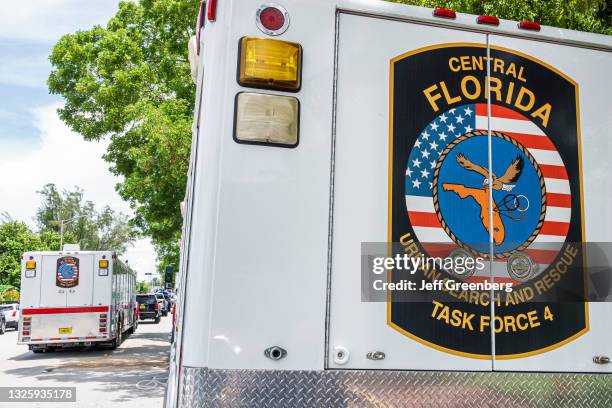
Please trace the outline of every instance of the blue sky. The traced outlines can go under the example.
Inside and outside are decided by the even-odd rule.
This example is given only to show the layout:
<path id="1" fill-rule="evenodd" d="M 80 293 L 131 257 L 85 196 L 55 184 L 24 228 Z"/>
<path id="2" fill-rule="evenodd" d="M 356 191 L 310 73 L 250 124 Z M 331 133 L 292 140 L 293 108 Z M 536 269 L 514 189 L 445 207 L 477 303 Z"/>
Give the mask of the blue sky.
<path id="1" fill-rule="evenodd" d="M 48 57 L 53 46 L 62 35 L 80 30 L 86 30 L 97 24 L 104 25 L 117 9 L 119 0 L 27 0 L 23 1 L 3 1 L 0 19 L 0 135 L 0 213 L 6 212 L 14 219 L 23 221 L 34 228 L 33 216 L 41 200 L 36 192 L 46 183 L 54 183 L 63 189 L 71 189 L 78 186 L 84 189 L 86 198 L 100 206 L 109 205 L 115 210 L 130 213 L 129 206 L 115 193 L 114 186 L 119 180 L 108 171 L 108 165 L 101 158 L 106 148 L 106 142 L 86 142 L 78 135 L 68 129 L 57 116 L 56 109 L 62 105 L 61 97 L 49 94 L 45 84 L 51 68 Z M 138 240 L 125 256 L 142 277 L 154 267 L 154 253 L 149 240 Z M 70 161 L 57 158 L 70 156 Z"/>

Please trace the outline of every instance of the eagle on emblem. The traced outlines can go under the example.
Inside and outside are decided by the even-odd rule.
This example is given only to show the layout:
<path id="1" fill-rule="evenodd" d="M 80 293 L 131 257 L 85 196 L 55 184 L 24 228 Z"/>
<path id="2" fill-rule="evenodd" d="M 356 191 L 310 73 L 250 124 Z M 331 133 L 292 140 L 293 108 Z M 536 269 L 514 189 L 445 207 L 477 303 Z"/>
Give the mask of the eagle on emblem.
<path id="1" fill-rule="evenodd" d="M 517 181 L 521 175 L 524 167 L 524 158 L 518 155 L 510 164 L 505 172 L 501 177 L 498 177 L 492 172 L 492 188 L 495 190 L 511 191 L 515 186 Z M 489 181 L 489 171 L 484 167 L 474 163 L 461 153 L 457 153 L 456 159 L 459 165 L 468 170 L 474 171 L 485 177 L 483 181 L 483 188 L 487 188 Z"/>

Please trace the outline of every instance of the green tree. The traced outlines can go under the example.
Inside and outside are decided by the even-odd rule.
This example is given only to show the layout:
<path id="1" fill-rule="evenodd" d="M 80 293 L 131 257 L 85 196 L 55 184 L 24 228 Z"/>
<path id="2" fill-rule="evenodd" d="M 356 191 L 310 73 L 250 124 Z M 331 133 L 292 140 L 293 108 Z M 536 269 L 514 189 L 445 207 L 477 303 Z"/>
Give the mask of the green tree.
<path id="1" fill-rule="evenodd" d="M 570 0 L 566 1 L 554 0 L 529 0 L 523 1 L 509 0 L 389 0 L 395 2 L 434 8 L 439 7 L 449 8 L 459 12 L 481 15 L 494 15 L 503 19 L 536 21 L 542 24 L 547 25 L 577 30 L 607 34 L 612 34 L 612 4 L 605 0 Z"/>
<path id="2" fill-rule="evenodd" d="M 136 292 L 142 294 L 144 294 L 149 293 L 150 289 L 150 288 L 147 282 L 145 281 L 138 281 L 136 287 Z"/>
<path id="3" fill-rule="evenodd" d="M 9 219 L 0 224 L 0 286 L 3 292 L 9 291 L 12 288 L 20 288 L 21 261 L 21 257 L 24 252 L 31 251 L 40 251 L 52 249 L 47 244 L 54 241 L 50 238 L 51 234 L 46 235 L 45 240 L 41 239 L 41 236 L 31 231 L 25 223 L 12 220 Z M 6 287 L 2 285 L 8 285 L 11 287 Z"/>
<path id="4" fill-rule="evenodd" d="M 118 10 L 105 27 L 100 26 L 66 35 L 54 46 L 50 59 L 53 68 L 48 80 L 49 91 L 64 96 L 65 106 L 58 111 L 63 121 L 87 140 L 110 139 L 110 144 L 105 159 L 109 162 L 111 171 L 124 179 L 117 187 L 119 194 L 130 203 L 135 212 L 134 224 L 156 244 L 161 269 L 168 264 L 178 265 L 178 248 L 182 219 L 179 206 L 184 194 L 188 164 L 195 89 L 191 81 L 187 53 L 187 42 L 194 29 L 199 0 L 140 0 L 121 2 Z M 573 29 L 611 34 L 611 11 L 605 0 L 487 0 L 394 0 L 399 2 L 430 7 L 447 7 L 462 12 L 477 14 L 491 14 L 514 20 L 534 20 L 544 24 Z"/>
<path id="5" fill-rule="evenodd" d="M 59 249 L 59 236 L 61 220 L 74 220 L 69 223 L 64 223 L 64 242 L 79 243 L 83 250 L 111 250 L 122 255 L 135 238 L 135 234 L 128 222 L 128 217 L 121 213 L 117 213 L 106 205 L 99 213 L 92 202 L 84 200 L 84 192 L 77 187 L 72 191 L 65 191 L 60 192 L 54 184 L 47 184 L 39 192 L 43 198 L 42 204 L 38 209 L 36 215 L 37 224 L 41 231 L 39 239 L 53 249 Z"/>
<path id="6" fill-rule="evenodd" d="M 87 140 L 110 139 L 110 144 L 105 159 L 109 162 L 111 171 L 124 179 L 117 187 L 119 194 L 130 203 L 135 212 L 133 224 L 151 238 L 161 253 L 170 242 L 179 240 L 181 223 L 180 204 L 184 195 L 189 156 L 195 88 L 191 81 L 187 52 L 188 38 L 193 35 L 199 0 L 141 0 L 121 2 L 116 14 L 105 27 L 96 26 L 89 30 L 66 35 L 56 44 L 50 56 L 53 68 L 48 81 L 50 92 L 64 96 L 65 106 L 58 111 L 62 120 Z"/>

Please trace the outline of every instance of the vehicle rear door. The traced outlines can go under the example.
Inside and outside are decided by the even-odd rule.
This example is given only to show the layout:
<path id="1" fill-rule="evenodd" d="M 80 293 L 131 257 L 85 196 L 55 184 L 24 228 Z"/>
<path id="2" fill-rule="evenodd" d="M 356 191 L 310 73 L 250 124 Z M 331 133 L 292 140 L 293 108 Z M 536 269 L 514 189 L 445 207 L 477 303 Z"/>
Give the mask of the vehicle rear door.
<path id="1" fill-rule="evenodd" d="M 406 299 L 381 297 L 368 301 L 375 275 L 369 270 L 362 271 L 364 258 L 367 265 L 373 256 L 387 255 L 386 242 L 393 241 L 407 244 L 398 251 L 428 251 L 433 255 L 441 250 L 447 254 L 458 248 L 446 231 L 464 224 L 463 207 L 445 203 L 445 218 L 454 224 L 444 227 L 439 220 L 434 191 L 437 162 L 447 146 L 458 137 L 476 130 L 475 103 L 486 103 L 484 92 L 486 38 L 484 34 L 413 23 L 340 13 L 337 58 L 337 98 L 334 149 L 330 311 L 328 332 L 329 368 L 357 369 L 492 370 L 490 331 L 478 325 L 479 315 L 489 315 L 489 307 L 469 304 L 462 309 L 452 305 L 453 297 L 432 298 L 413 296 Z M 486 133 L 478 135 L 471 159 L 486 168 L 488 164 Z M 484 252 L 488 247 L 488 235 L 486 231 L 463 239 L 478 240 Z M 484 177 L 466 170 L 467 183 L 480 188 Z M 458 71 L 463 67 L 472 69 L 469 79 L 462 83 Z M 453 184 L 452 169 L 441 169 Z M 489 199 L 484 195 L 477 197 L 485 208 Z M 487 278 L 490 272 L 486 269 L 478 279 Z M 455 156 L 449 156 L 447 163 L 456 162 Z"/>
<path id="2" fill-rule="evenodd" d="M 67 288 L 67 298 L 66 305 L 70 307 L 81 306 L 87 306 L 92 305 L 94 284 L 94 254 L 78 254 L 73 257 L 78 261 L 78 279 L 76 284 Z"/>
<path id="3" fill-rule="evenodd" d="M 612 121 L 610 69 L 612 65 L 612 52 L 587 48 L 490 35 L 492 75 L 499 82 L 499 95 L 491 94 L 492 109 L 491 113 L 493 172 L 500 175 L 517 156 L 524 156 L 524 167 L 512 191 L 495 191 L 494 198 L 504 219 L 506 242 L 495 248 L 499 273 L 495 280 L 514 280 L 514 296 L 494 309 L 498 326 L 495 337 L 495 370 L 582 372 L 612 372 L 612 365 L 594 363 L 596 356 L 612 356 L 610 285 L 612 254 L 608 243 L 612 241 L 612 220 L 610 216 L 610 199 L 612 195 L 611 135 Z M 525 247 L 508 257 L 502 253 L 518 246 Z"/>
<path id="4" fill-rule="evenodd" d="M 65 307 L 66 305 L 67 288 L 58 283 L 57 269 L 58 267 L 58 260 L 62 256 L 54 255 L 44 255 L 42 258 L 42 268 L 40 292 L 40 307 Z"/>

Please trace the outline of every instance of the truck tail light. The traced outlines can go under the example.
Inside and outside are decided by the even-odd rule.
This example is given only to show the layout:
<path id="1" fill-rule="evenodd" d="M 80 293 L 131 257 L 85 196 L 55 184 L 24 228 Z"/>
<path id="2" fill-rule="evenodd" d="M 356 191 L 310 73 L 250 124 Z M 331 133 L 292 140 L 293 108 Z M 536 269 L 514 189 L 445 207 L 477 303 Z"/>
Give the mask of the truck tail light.
<path id="1" fill-rule="evenodd" d="M 239 60 L 238 81 L 240 85 L 245 86 L 293 92 L 299 91 L 301 83 L 302 48 L 300 44 L 272 39 L 264 39 L 252 37 L 242 37 L 239 44 Z"/>
<path id="2" fill-rule="evenodd" d="M 279 35 L 285 32 L 289 26 L 290 20 L 288 12 L 281 6 L 277 4 L 264 4 L 256 11 L 256 23 L 258 28 L 264 33 L 268 35 Z"/>
<path id="3" fill-rule="evenodd" d="M 536 31 L 540 31 L 541 27 L 539 23 L 535 22 L 526 21 L 522 21 L 518 23 L 518 28 L 528 30 Z"/>
<path id="4" fill-rule="evenodd" d="M 26 261 L 25 266 L 26 269 L 36 269 L 36 261 L 31 260 L 27 260 L 29 261 Z"/>
<path id="5" fill-rule="evenodd" d="M 452 19 L 456 19 L 456 12 L 453 10 L 442 8 L 435 8 L 433 12 L 433 16 L 436 17 Z"/>
<path id="6" fill-rule="evenodd" d="M 11 317 L 16 317 L 16 311 L 17 310 L 13 311 Z"/>
<path id="7" fill-rule="evenodd" d="M 159 304 L 156 302 L 154 305 L 154 310 L 157 311 L 159 310 Z"/>
<path id="8" fill-rule="evenodd" d="M 23 330 L 22 333 L 23 336 L 28 336 L 30 335 L 30 331 L 28 330 Z"/>
<path id="9" fill-rule="evenodd" d="M 482 15 L 477 17 L 477 23 L 479 24 L 483 24 L 497 26 L 500 24 L 499 18 L 492 16 Z"/>
<path id="10" fill-rule="evenodd" d="M 100 333 L 105 333 L 107 331 L 106 327 L 100 327 L 99 330 Z"/>
<path id="11" fill-rule="evenodd" d="M 99 260 L 99 266 L 98 275 L 101 276 L 108 276 L 109 261 L 106 259 L 103 259 Z"/>
<path id="12" fill-rule="evenodd" d="M 212 22 L 216 21 L 216 20 L 217 0 L 208 0 L 207 15 L 207 19 Z"/>
<path id="13" fill-rule="evenodd" d="M 261 144 L 269 144 L 284 147 L 296 147 L 299 139 L 299 101 L 293 97 L 244 92 L 236 96 L 234 139 L 238 143 Z"/>

